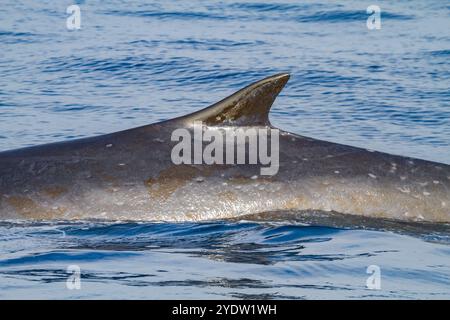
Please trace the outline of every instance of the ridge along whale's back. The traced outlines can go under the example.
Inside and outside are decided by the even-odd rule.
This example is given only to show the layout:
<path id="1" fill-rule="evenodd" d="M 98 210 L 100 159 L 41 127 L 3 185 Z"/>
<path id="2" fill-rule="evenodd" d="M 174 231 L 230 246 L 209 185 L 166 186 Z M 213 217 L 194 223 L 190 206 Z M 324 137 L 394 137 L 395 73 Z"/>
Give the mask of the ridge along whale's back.
<path id="1" fill-rule="evenodd" d="M 148 129 L 163 126 L 174 126 L 178 127 L 183 126 L 190 127 L 196 121 L 200 121 L 209 126 L 270 126 L 269 115 L 270 109 L 277 96 L 281 91 L 288 81 L 291 76 L 287 73 L 281 73 L 263 79 L 247 86 L 222 100 L 203 109 L 190 114 L 175 118 L 162 121 L 158 123 L 151 124 L 103 135 L 41 145 L 28 147 L 0 152 L 0 157 L 15 156 L 21 154 L 25 155 L 29 152 L 35 150 L 37 154 L 42 154 L 42 149 L 46 147 L 54 147 L 60 150 L 68 148 L 83 148 L 87 144 L 95 143 L 107 139 L 114 139 L 129 135 L 134 135 L 138 138 L 145 135 Z"/>

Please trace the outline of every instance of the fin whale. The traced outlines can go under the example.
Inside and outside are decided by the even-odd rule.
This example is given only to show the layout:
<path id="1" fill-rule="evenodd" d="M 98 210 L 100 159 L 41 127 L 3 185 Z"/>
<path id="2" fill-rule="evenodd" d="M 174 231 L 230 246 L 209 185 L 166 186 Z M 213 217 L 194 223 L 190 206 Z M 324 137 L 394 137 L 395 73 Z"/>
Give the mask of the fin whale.
<path id="1" fill-rule="evenodd" d="M 170 155 L 176 143 L 170 138 L 175 129 L 184 128 L 191 132 L 199 121 L 209 130 L 223 130 L 234 131 L 243 128 L 274 128 L 270 123 L 268 115 L 274 100 L 290 78 L 288 74 L 277 74 L 254 83 L 211 106 L 183 117 L 105 135 L 0 152 L 0 219 L 75 219 L 154 220 L 177 221 L 229 218 L 257 213 L 296 210 L 330 211 L 359 216 L 394 219 L 408 221 L 450 222 L 450 165 L 388 154 L 320 140 L 279 130 L 279 167 L 276 174 L 270 176 L 260 175 L 260 166 L 253 164 L 174 164 Z"/>

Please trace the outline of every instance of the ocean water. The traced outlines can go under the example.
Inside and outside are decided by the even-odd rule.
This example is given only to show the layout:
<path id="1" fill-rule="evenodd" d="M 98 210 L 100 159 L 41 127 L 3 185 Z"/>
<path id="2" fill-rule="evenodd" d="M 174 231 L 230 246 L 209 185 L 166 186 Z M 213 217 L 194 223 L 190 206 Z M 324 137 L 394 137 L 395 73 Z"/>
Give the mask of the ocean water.
<path id="1" fill-rule="evenodd" d="M 290 81 L 273 106 L 270 117 L 273 124 L 286 130 L 315 138 L 450 164 L 450 5 L 445 1 L 245 1 L 229 0 L 217 2 L 203 1 L 5 1 L 0 8 L 0 150 L 103 134 L 171 118 L 195 111 L 219 100 L 250 83 L 277 72 L 291 72 Z M 113 298 L 160 299 L 165 298 L 275 298 L 315 299 L 330 298 L 392 298 L 409 299 L 450 298 L 450 226 L 407 225 L 375 221 L 355 221 L 336 215 L 321 217 L 312 213 L 299 216 L 274 213 L 266 217 L 247 217 L 243 220 L 170 223 L 115 221 L 44 222 L 6 221 L 0 222 L 0 299 Z M 67 6 L 77 4 L 81 10 L 81 30 L 67 30 Z M 381 30 L 369 30 L 366 25 L 368 5 L 378 5 L 381 9 Z M 80 289 L 73 288 L 76 272 L 80 271 Z"/>

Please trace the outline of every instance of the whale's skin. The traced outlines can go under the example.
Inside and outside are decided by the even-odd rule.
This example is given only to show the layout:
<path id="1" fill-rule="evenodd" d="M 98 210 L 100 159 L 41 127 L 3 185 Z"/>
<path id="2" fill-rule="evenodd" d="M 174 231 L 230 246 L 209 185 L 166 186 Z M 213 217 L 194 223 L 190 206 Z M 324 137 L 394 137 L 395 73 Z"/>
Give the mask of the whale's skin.
<path id="1" fill-rule="evenodd" d="M 272 127 L 268 118 L 270 106 L 289 78 L 289 74 L 278 74 L 255 83 L 210 107 L 190 115 L 146 126 L 94 137 L 0 152 L 0 219 L 88 219 L 181 221 L 219 219 L 264 212 L 284 210 L 310 210 L 333 211 L 346 214 L 412 221 L 450 222 L 450 165 L 388 154 L 314 139 L 280 130 L 279 145 L 279 172 L 272 176 L 260 176 L 260 165 L 191 165 L 187 164 L 175 165 L 170 158 L 171 151 L 176 142 L 171 141 L 171 133 L 180 126 L 193 131 L 193 121 L 202 120 L 209 130 Z"/>

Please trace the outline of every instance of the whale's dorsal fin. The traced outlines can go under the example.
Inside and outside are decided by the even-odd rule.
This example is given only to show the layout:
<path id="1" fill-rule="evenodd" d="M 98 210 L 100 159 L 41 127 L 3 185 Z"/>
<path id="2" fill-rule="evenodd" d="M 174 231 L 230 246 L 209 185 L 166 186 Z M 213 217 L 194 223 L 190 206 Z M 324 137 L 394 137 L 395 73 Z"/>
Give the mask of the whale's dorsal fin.
<path id="1" fill-rule="evenodd" d="M 188 125 L 196 121 L 201 121 L 205 124 L 211 126 L 217 125 L 218 126 L 266 126 L 270 125 L 268 115 L 271 107 L 275 99 L 289 79 L 289 74 L 284 73 L 268 77 L 252 84 L 242 89 L 228 97 L 202 110 L 177 119 L 184 122 Z"/>

